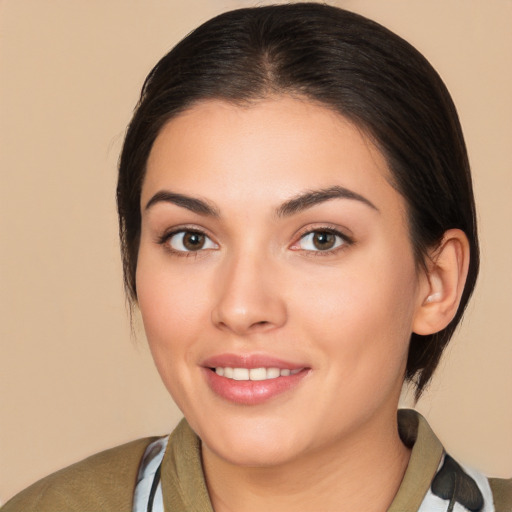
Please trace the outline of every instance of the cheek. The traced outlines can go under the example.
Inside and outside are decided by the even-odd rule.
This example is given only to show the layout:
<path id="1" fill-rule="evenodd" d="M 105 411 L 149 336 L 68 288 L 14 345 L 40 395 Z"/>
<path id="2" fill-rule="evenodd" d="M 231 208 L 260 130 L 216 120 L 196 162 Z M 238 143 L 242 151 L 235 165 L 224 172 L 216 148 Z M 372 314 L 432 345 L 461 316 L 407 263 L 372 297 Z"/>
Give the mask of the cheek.
<path id="1" fill-rule="evenodd" d="M 181 266 L 171 265 L 166 256 L 155 255 L 150 251 L 140 250 L 136 277 L 139 307 L 143 318 L 146 331 L 151 342 L 153 337 L 159 339 L 179 336 L 180 330 L 186 326 L 191 329 L 197 326 L 199 317 L 203 314 L 204 304 L 204 285 L 199 275 L 195 271 L 192 275 Z"/>
<path id="2" fill-rule="evenodd" d="M 187 411 L 187 405 L 193 401 L 190 392 L 193 387 L 191 370 L 195 369 L 196 349 L 195 341 L 199 338 L 208 316 L 205 312 L 204 292 L 201 295 L 201 280 L 192 279 L 184 272 L 170 272 L 168 263 L 163 265 L 157 260 L 142 257 L 138 260 L 137 277 L 138 304 L 140 309 L 149 346 L 157 369 L 164 384 L 178 406 L 183 411 Z"/>
<path id="3" fill-rule="evenodd" d="M 136 276 L 137 281 L 138 303 L 141 313 L 148 342 L 157 367 L 168 389 L 176 378 L 170 379 L 180 373 L 193 358 L 194 352 L 194 340 L 198 338 L 209 318 L 204 290 L 204 280 L 196 271 L 192 275 L 175 265 L 171 266 L 167 259 L 158 255 L 148 254 L 141 248 Z"/>
<path id="4" fill-rule="evenodd" d="M 295 303 L 296 311 L 294 316 L 300 320 L 303 329 L 310 333 L 309 337 L 346 368 L 346 372 L 353 373 L 367 368 L 382 371 L 381 367 L 383 363 L 391 362 L 394 368 L 402 365 L 406 356 L 413 321 L 416 290 L 416 271 L 412 256 L 397 263 L 395 254 L 380 253 L 378 258 L 369 257 L 347 262 L 346 266 L 330 273 L 329 279 L 310 275 L 302 285 L 302 289 L 308 290 L 306 300 L 302 299 Z"/>

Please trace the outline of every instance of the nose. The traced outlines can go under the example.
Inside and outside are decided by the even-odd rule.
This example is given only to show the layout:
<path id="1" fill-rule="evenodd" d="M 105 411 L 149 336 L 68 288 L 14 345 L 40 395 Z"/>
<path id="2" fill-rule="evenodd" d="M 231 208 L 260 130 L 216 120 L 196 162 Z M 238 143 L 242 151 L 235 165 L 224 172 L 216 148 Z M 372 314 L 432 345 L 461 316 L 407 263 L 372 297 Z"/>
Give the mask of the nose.
<path id="1" fill-rule="evenodd" d="M 243 256 L 235 256 L 224 262 L 222 270 L 219 274 L 215 303 L 212 312 L 212 321 L 217 328 L 231 332 L 241 336 L 270 330 L 280 327 L 286 323 L 287 317 L 287 309 L 282 293 L 282 287 L 277 275 L 277 270 L 266 258 L 259 258 L 254 254 L 247 254 Z"/>

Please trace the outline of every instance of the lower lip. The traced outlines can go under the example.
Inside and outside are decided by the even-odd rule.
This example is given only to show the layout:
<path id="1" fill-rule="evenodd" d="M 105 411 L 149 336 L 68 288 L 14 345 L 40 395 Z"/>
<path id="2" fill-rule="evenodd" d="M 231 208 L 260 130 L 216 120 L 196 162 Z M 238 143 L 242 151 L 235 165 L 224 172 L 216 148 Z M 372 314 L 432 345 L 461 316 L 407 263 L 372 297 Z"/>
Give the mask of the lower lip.
<path id="1" fill-rule="evenodd" d="M 207 367 L 203 369 L 210 388 L 218 395 L 227 400 L 234 403 L 244 405 L 256 405 L 261 404 L 296 387 L 305 376 L 309 373 L 309 369 L 304 369 L 294 375 L 277 377 L 277 378 L 260 381 L 239 381 L 220 376 Z"/>

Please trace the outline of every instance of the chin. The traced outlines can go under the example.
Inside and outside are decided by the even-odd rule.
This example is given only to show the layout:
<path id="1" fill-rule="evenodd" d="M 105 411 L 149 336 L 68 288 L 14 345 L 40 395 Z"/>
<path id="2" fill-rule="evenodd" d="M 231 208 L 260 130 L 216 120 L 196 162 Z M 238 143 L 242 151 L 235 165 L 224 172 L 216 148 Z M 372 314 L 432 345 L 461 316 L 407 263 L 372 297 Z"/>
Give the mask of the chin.
<path id="1" fill-rule="evenodd" d="M 280 465 L 290 461 L 297 456 L 301 445 L 300 436 L 293 435 L 290 425 L 286 426 L 275 420 L 261 421 L 254 420 L 237 422 L 232 420 L 229 425 L 212 425 L 203 432 L 196 430 L 206 447 L 218 457 L 234 465 L 246 467 L 264 467 Z"/>
<path id="2" fill-rule="evenodd" d="M 297 446 L 293 446 L 293 451 L 287 446 L 269 440 L 265 443 L 254 444 L 251 446 L 246 444 L 245 442 L 241 443 L 231 439 L 229 443 L 224 443 L 220 446 L 208 447 L 216 456 L 221 458 L 231 464 L 240 467 L 274 467 L 283 465 L 293 460 L 297 455 Z"/>

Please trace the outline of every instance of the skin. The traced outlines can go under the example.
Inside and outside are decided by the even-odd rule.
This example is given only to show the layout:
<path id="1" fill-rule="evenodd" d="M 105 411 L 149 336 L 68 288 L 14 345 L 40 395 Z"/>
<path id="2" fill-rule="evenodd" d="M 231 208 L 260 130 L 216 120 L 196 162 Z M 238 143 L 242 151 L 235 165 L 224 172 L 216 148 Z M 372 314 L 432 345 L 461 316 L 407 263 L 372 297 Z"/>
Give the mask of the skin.
<path id="1" fill-rule="evenodd" d="M 340 115 L 305 100 L 277 96 L 242 107 L 215 100 L 200 103 L 168 122 L 156 139 L 149 158 L 141 198 L 142 223 L 137 272 L 138 301 L 152 354 L 166 387 L 203 443 L 203 463 L 214 510 L 318 510 L 319 499 L 325 510 L 387 510 L 400 484 L 410 455 L 397 434 L 396 411 L 404 376 L 409 338 L 417 321 L 425 316 L 425 299 L 432 291 L 429 280 L 415 262 L 409 235 L 405 201 L 389 182 L 390 172 L 382 155 L 362 132 Z M 297 385 L 257 405 L 236 404 L 214 393 L 205 378 L 204 360 L 223 353 L 270 355 L 308 369 Z M 282 204 L 308 191 L 341 186 L 365 199 L 333 198 L 285 215 L 276 214 Z M 150 200 L 165 190 L 205 201 L 217 215 L 202 214 L 167 200 Z M 186 229 L 200 230 L 208 237 L 202 250 L 185 252 L 177 234 L 164 240 L 166 233 Z M 305 232 L 336 229 L 342 234 L 331 251 L 317 250 Z"/>

